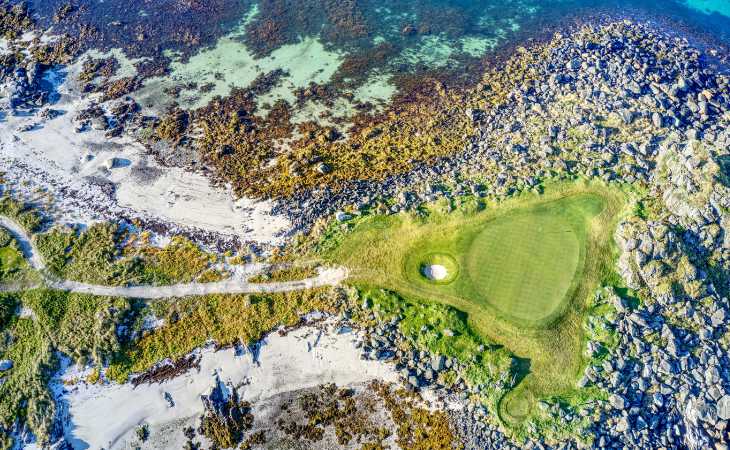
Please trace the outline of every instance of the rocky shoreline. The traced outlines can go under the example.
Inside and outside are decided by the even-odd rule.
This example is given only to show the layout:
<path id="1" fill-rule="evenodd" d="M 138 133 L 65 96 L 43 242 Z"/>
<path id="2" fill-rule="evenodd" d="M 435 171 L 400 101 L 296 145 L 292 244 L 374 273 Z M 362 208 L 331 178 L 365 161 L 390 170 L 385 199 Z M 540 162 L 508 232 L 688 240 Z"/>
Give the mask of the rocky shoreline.
<path id="1" fill-rule="evenodd" d="M 279 205 L 304 230 L 324 213 L 354 205 L 370 206 L 383 197 L 396 198 L 395 204 L 380 206 L 380 211 L 394 213 L 439 198 L 473 194 L 500 197 L 516 190 L 537 188 L 544 178 L 579 176 L 642 186 L 647 192 L 641 201 L 654 207 L 651 215 L 633 217 L 620 226 L 616 238 L 622 251 L 618 267 L 629 286 L 642 294 L 643 301 L 633 309 L 617 298 L 618 315 L 611 325 L 622 339 L 602 365 L 588 367 L 580 385 L 595 385 L 609 392 L 610 397 L 592 431 L 596 448 L 727 448 L 730 413 L 730 378 L 727 337 L 730 254 L 730 80 L 727 69 L 727 55 L 706 54 L 684 41 L 657 31 L 650 26 L 624 21 L 604 26 L 587 27 L 574 36 L 555 38 L 539 59 L 517 57 L 513 65 L 507 64 L 506 77 L 527 60 L 528 81 L 508 93 L 507 102 L 494 111 L 468 110 L 469 117 L 481 126 L 464 153 L 379 183 L 357 183 L 342 193 L 327 191 Z M 488 182 L 468 181 L 451 184 L 469 173 L 481 175 Z M 592 353 L 601 345 L 590 341 L 587 352 Z"/>
<path id="2" fill-rule="evenodd" d="M 538 190 L 545 179 L 579 177 L 631 184 L 644 191 L 639 213 L 623 222 L 615 235 L 621 251 L 618 268 L 627 285 L 641 294 L 639 305 L 629 305 L 616 296 L 611 299 L 618 313 L 610 325 L 621 339 L 601 365 L 587 367 L 580 386 L 596 386 L 608 392 L 608 401 L 600 403 L 600 417 L 591 430 L 594 448 L 727 448 L 730 413 L 730 367 L 728 330 L 730 307 L 730 83 L 726 55 L 709 53 L 649 25 L 624 20 L 604 25 L 592 25 L 517 54 L 483 80 L 481 96 L 463 111 L 478 131 L 468 138 L 463 152 L 380 182 L 353 182 L 343 190 L 322 189 L 299 194 L 274 206 L 273 213 L 289 216 L 294 233 L 309 230 L 313 224 L 341 210 L 352 211 L 375 205 L 382 212 L 396 213 L 439 198 L 472 195 L 500 198 L 522 190 Z M 403 341 L 394 322 L 376 327 L 362 346 L 364 359 L 398 359 L 403 381 L 414 389 L 432 385 L 438 371 L 454 362 L 435 355 L 402 352 L 397 345 Z M 0 119 L 18 109 L 43 107 L 48 100 L 40 66 L 32 65 L 21 68 L 4 67 L 0 79 L 9 100 L 0 107 Z M 484 414 L 461 411 L 453 419 L 469 448 L 513 448 L 507 437 L 481 420 Z M 153 221 L 145 225 L 166 232 L 182 231 Z M 215 246 L 216 234 L 196 234 L 201 241 Z M 601 343 L 587 342 L 587 353 L 596 353 Z M 556 406 L 555 416 L 576 414 Z M 534 448 L 551 447 L 537 440 L 530 443 Z M 558 448 L 576 448 L 576 442 L 566 442 Z"/>

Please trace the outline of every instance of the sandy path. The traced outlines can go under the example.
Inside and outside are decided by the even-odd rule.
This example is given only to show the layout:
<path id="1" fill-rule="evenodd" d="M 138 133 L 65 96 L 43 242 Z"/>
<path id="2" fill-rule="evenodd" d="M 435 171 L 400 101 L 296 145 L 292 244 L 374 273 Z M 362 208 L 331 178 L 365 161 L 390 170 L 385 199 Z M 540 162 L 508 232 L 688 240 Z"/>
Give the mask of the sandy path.
<path id="1" fill-rule="evenodd" d="M 162 286 L 106 286 L 89 284 L 68 280 L 61 280 L 54 277 L 47 272 L 45 263 L 30 237 L 20 224 L 8 217 L 0 215 L 0 226 L 8 230 L 18 243 L 22 252 L 32 267 L 40 272 L 47 286 L 53 289 L 104 296 L 117 296 L 149 299 L 218 294 L 263 293 L 286 292 L 335 285 L 344 280 L 347 276 L 346 268 L 327 268 L 320 270 L 318 276 L 301 280 L 265 283 L 251 283 L 239 280 L 230 280 L 208 283 L 191 283 Z M 13 290 L 13 287 L 6 287 L 7 290 Z"/>
<path id="2" fill-rule="evenodd" d="M 41 271 L 45 269 L 45 264 L 43 260 L 26 231 L 19 223 L 8 217 L 0 215 L 0 226 L 8 230 L 12 237 L 18 242 L 21 251 L 32 267 L 37 270 Z"/>

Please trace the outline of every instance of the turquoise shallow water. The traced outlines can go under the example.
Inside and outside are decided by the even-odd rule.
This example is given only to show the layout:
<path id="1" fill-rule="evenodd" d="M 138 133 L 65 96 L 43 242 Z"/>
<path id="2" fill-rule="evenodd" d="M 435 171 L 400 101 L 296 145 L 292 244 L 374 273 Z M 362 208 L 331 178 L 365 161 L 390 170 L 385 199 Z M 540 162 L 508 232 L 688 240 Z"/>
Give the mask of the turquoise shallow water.
<path id="1" fill-rule="evenodd" d="M 103 47 L 121 47 L 135 56 L 159 56 L 164 49 L 179 52 L 187 56 L 215 43 L 222 37 L 237 31 L 239 40 L 245 42 L 250 52 L 259 57 L 268 55 L 280 47 L 311 37 L 319 37 L 326 47 L 333 46 L 341 50 L 360 51 L 386 44 L 410 51 L 406 64 L 432 63 L 431 59 L 442 60 L 444 51 L 476 56 L 516 36 L 521 38 L 541 32 L 546 26 L 558 25 L 567 18 L 629 14 L 656 20 L 670 19 L 730 44 L 730 0 L 397 0 L 389 2 L 373 0 L 209 0 L 202 2 L 183 0 L 136 0 L 114 1 L 78 0 L 76 11 L 58 25 L 53 16 L 67 0 L 31 0 L 32 7 L 41 22 L 62 31 L 78 29 L 85 24 L 97 30 L 93 44 Z M 423 46 L 441 48 L 424 55 Z M 249 27 L 241 33 L 244 22 Z M 431 40 L 424 43 L 424 36 Z"/>
<path id="2" fill-rule="evenodd" d="M 82 27 L 93 27 L 97 32 L 85 45 L 99 54 L 113 54 L 131 67 L 134 62 L 145 82 L 139 95 L 147 105 L 163 107 L 173 102 L 191 110 L 203 106 L 216 95 L 227 96 L 234 88 L 250 88 L 258 82 L 257 112 L 264 115 L 279 100 L 296 106 L 295 121 L 318 116 L 324 122 L 335 122 L 363 109 L 376 110 L 389 101 L 409 76 L 425 73 L 449 74 L 453 77 L 477 77 L 486 58 L 584 19 L 597 20 L 624 15 L 668 25 L 671 30 L 685 31 L 730 45 L 730 0 L 401 0 L 386 2 L 379 0 L 213 0 L 198 2 L 186 0 L 136 0 L 112 1 L 80 0 L 74 13 L 58 24 L 52 17 L 65 0 L 32 0 L 32 7 L 41 22 L 61 32 L 79 33 Z M 312 86 L 319 86 L 328 93 L 311 95 Z"/>
<path id="3" fill-rule="evenodd" d="M 730 1 L 726 0 L 688 0 L 687 5 L 691 8 L 707 14 L 718 14 L 723 16 L 730 17 Z"/>

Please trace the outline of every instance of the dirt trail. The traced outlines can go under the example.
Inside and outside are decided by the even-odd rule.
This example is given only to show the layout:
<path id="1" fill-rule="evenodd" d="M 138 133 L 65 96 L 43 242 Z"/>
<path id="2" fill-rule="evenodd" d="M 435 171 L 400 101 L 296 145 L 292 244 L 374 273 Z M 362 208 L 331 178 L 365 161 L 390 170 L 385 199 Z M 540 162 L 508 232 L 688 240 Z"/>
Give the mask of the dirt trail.
<path id="1" fill-rule="evenodd" d="M 262 283 L 251 283 L 241 280 L 227 280 L 209 283 L 190 283 L 162 286 L 106 286 L 89 284 L 68 280 L 57 279 L 46 270 L 46 265 L 31 238 L 20 224 L 8 217 L 0 215 L 0 226 L 8 230 L 18 243 L 23 254 L 33 268 L 40 272 L 47 287 L 59 290 L 105 296 L 116 296 L 149 299 L 217 294 L 266 293 L 285 292 L 337 285 L 347 277 L 347 270 L 341 267 L 321 269 L 317 277 L 293 281 Z M 13 287 L 0 287 L 0 291 L 6 290 L 13 290 Z"/>

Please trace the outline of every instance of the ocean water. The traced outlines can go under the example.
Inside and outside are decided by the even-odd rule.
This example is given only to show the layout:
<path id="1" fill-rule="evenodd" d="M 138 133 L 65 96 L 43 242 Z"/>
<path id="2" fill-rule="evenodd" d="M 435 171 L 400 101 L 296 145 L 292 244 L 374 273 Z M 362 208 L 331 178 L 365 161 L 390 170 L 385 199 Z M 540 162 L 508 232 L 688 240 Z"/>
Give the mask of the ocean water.
<path id="1" fill-rule="evenodd" d="M 286 101 L 293 109 L 293 122 L 315 119 L 329 124 L 363 111 L 377 112 L 417 76 L 426 75 L 467 82 L 476 79 L 492 57 L 508 51 L 515 46 L 584 20 L 628 16 L 651 21 L 730 45 L 730 0 L 400 0 L 385 2 L 378 0 L 111 0 L 107 1 L 79 0 L 77 8 L 60 22 L 53 15 L 66 0 L 32 0 L 31 5 L 41 21 L 59 32 L 77 33 L 85 27 L 96 31 L 85 43 L 92 56 L 114 55 L 127 74 L 135 68 L 145 83 L 136 96 L 147 106 L 160 109 L 173 104 L 192 110 L 206 105 L 215 95 L 224 97 L 235 89 L 256 89 L 256 114 L 264 116 L 276 102 Z"/>

